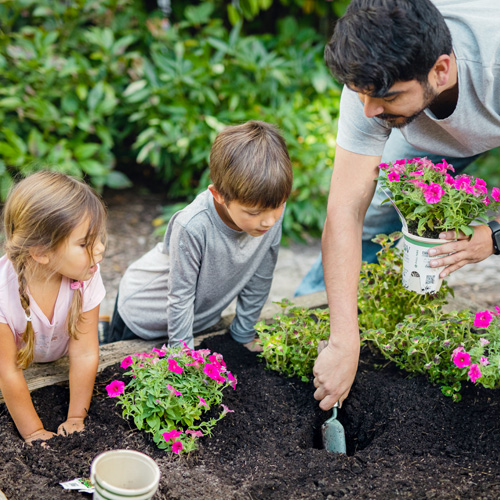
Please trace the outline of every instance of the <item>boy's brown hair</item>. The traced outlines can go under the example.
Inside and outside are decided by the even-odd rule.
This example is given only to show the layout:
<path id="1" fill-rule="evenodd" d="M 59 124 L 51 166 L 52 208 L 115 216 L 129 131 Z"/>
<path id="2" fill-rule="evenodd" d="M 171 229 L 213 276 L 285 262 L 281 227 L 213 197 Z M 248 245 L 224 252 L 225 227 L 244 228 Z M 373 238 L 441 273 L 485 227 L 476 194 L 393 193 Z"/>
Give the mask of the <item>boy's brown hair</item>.
<path id="1" fill-rule="evenodd" d="M 223 197 L 226 203 L 236 200 L 243 205 L 265 209 L 273 209 L 278 207 L 286 201 L 290 194 L 292 187 L 293 176 L 291 163 L 285 141 L 276 127 L 268 123 L 260 121 L 249 121 L 243 124 L 228 127 L 218 134 L 211 149 L 210 158 L 210 175 L 215 188 Z"/>

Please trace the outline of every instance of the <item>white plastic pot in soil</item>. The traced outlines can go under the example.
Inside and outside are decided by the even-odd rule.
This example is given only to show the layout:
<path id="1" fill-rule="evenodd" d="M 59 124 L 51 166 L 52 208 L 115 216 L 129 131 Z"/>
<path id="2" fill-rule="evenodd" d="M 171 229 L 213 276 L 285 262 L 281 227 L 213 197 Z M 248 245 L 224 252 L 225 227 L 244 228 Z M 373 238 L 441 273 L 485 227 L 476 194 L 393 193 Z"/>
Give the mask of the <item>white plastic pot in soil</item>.
<path id="1" fill-rule="evenodd" d="M 420 294 L 431 293 L 435 293 L 440 289 L 443 279 L 438 276 L 445 266 L 434 268 L 430 267 L 430 262 L 431 258 L 428 253 L 430 248 L 449 242 L 448 240 L 426 238 L 410 234 L 403 228 L 402 230 L 404 238 L 403 251 L 403 264 L 402 281 L 403 287 L 409 290 Z"/>
<path id="2" fill-rule="evenodd" d="M 160 474 L 158 466 L 154 460 L 143 453 L 137 451 L 124 449 L 107 451 L 96 456 L 92 462 L 90 479 L 94 485 L 95 491 L 93 496 L 94 500 L 150 500 L 158 489 Z"/>

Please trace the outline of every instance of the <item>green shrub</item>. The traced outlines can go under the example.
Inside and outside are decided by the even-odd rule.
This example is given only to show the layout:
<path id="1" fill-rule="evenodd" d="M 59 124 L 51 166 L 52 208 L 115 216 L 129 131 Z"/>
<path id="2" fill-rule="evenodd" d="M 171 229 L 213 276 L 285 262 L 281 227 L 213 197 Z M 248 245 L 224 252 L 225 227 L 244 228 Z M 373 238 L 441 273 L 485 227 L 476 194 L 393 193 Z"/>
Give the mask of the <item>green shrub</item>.
<path id="1" fill-rule="evenodd" d="M 130 80 L 127 74 L 141 55 L 130 50 L 138 36 L 120 27 L 131 17 L 126 13 L 132 2 L 120 0 L 58 2 L 25 0 L 18 2 L 7 0 L 0 4 L 2 27 L 0 41 L 0 193 L 3 200 L 14 176 L 19 172 L 24 175 L 43 167 L 48 166 L 79 177 L 87 176 L 98 189 L 103 186 L 122 187 L 128 184 L 126 177 L 113 170 L 115 161 L 112 149 L 119 134 L 116 116 L 120 114 L 120 93 Z"/>
<path id="2" fill-rule="evenodd" d="M 267 368 L 288 376 L 298 376 L 303 381 L 308 381 L 312 373 L 314 362 L 317 356 L 318 341 L 328 339 L 330 331 L 330 321 L 328 309 L 311 309 L 295 306 L 285 298 L 279 304 L 282 308 L 282 313 L 275 315 L 273 323 L 268 325 L 261 321 L 255 327 L 264 351 L 258 355 L 265 360 Z"/>

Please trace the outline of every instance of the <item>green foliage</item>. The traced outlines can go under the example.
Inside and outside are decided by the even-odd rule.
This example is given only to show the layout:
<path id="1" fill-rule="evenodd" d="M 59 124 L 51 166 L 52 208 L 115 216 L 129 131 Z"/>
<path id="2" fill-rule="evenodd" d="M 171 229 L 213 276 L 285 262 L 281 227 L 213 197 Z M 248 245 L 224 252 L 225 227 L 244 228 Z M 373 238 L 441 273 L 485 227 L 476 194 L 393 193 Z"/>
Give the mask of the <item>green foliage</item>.
<path id="1" fill-rule="evenodd" d="M 0 194 L 3 200 L 16 172 L 26 175 L 48 165 L 77 177 L 88 176 L 96 187 L 122 187 L 128 184 L 127 178 L 117 172 L 113 172 L 114 160 L 112 149 L 117 137 L 115 119 L 119 106 L 119 95 L 128 80 L 127 71 L 131 69 L 139 55 L 130 50 L 137 37 L 119 28 L 131 3 L 125 0 L 58 2 L 24 0 L 20 2 L 6 0 L 0 4 L 2 27 L 0 39 L 0 142 Z"/>
<path id="2" fill-rule="evenodd" d="M 254 326 L 264 351 L 258 355 L 265 360 L 267 368 L 288 376 L 299 376 L 303 382 L 309 380 L 317 354 L 318 341 L 328 339 L 330 330 L 330 321 L 328 309 L 311 309 L 294 306 L 288 299 L 284 299 L 279 303 L 283 312 L 274 316 L 274 323 L 266 325 L 263 321 Z"/>
<path id="3" fill-rule="evenodd" d="M 377 254 L 377 263 L 368 264 L 364 262 L 361 269 L 358 291 L 358 306 L 360 313 L 358 317 L 360 330 L 379 329 L 383 328 L 388 331 L 392 331 L 398 323 L 402 321 L 407 314 L 422 314 L 431 304 L 435 307 L 440 307 L 445 304 L 448 294 L 453 295 L 453 290 L 444 283 L 436 294 L 417 294 L 404 288 L 402 284 L 401 272 L 403 261 L 402 250 L 393 245 L 401 236 L 402 232 L 395 232 L 388 236 L 382 234 L 371 240 L 381 245 L 381 249 Z"/>
<path id="4" fill-rule="evenodd" d="M 137 428 L 152 434 L 153 439 L 160 450 L 172 446 L 173 451 L 186 453 L 196 449 L 197 437 L 211 435 L 211 431 L 218 421 L 226 415 L 229 410 L 222 404 L 223 409 L 218 416 L 202 420 L 203 416 L 212 408 L 221 405 L 224 389 L 229 386 L 236 387 L 236 380 L 226 369 L 221 354 L 211 353 L 208 349 L 195 351 L 187 347 L 166 349 L 165 345 L 162 349 L 155 349 L 150 353 L 136 353 L 123 359 L 122 368 L 131 368 L 124 374 L 131 377 L 123 392 L 118 395 L 109 393 L 111 397 L 117 397 L 117 402 L 123 409 L 123 417 L 132 419 Z M 176 441 L 182 443 L 182 449 L 175 451 L 173 445 Z"/>
<path id="5" fill-rule="evenodd" d="M 106 185 L 115 188 L 131 185 L 126 177 L 126 164 L 115 170 L 118 155 L 154 167 L 172 200 L 190 200 L 209 183 L 207 167 L 211 143 L 224 126 L 256 118 L 278 124 L 287 142 L 294 167 L 294 187 L 284 222 L 284 235 L 300 238 L 307 232 L 319 237 L 324 223 L 334 147 L 340 91 L 323 63 L 324 39 L 313 29 L 289 16 L 277 20 L 274 34 L 246 35 L 241 21 L 229 29 L 220 17 L 221 2 L 176 5 L 172 7 L 183 16 L 175 18 L 167 30 L 158 11 L 148 16 L 139 0 L 81 0 L 55 3 L 48 0 L 4 0 L 0 5 L 0 121 L 0 199 L 4 199 L 14 177 L 47 167 L 88 179 L 99 189 Z"/>
<path id="6" fill-rule="evenodd" d="M 135 110 L 130 119 L 141 132 L 134 143 L 139 163 L 146 162 L 154 166 L 163 177 L 171 181 L 170 189 L 179 196 L 187 197 L 206 188 L 209 181 L 207 167 L 211 143 L 225 126 L 253 119 L 268 121 L 276 124 L 281 128 L 288 146 L 294 169 L 294 188 L 284 223 L 284 234 L 301 237 L 305 227 L 312 234 L 319 235 L 323 226 L 332 164 L 331 153 L 335 145 L 335 117 L 338 111 L 339 91 L 322 62 L 323 43 L 312 29 L 300 29 L 292 18 L 283 19 L 278 36 L 242 36 L 240 23 L 229 31 L 205 9 L 203 16 L 198 12 L 208 4 L 191 8 L 191 18 L 165 31 L 155 31 L 158 38 L 150 47 L 151 59 L 146 62 L 139 79 L 130 84 L 123 94 L 127 103 L 134 104 Z M 191 35 L 196 22 L 197 38 Z"/>
<path id="7" fill-rule="evenodd" d="M 475 316 L 468 310 L 444 313 L 438 303 L 428 305 L 424 313 L 407 315 L 393 330 L 386 329 L 368 330 L 363 333 L 364 341 L 371 343 L 378 348 L 384 357 L 392 361 L 407 372 L 426 375 L 433 382 L 441 386 L 442 393 L 460 402 L 462 382 L 471 379 L 470 370 L 475 364 L 481 374 L 476 383 L 491 389 L 500 387 L 500 374 L 498 369 L 500 358 L 500 326 L 498 316 L 493 319 L 487 328 L 474 328 Z M 462 368 L 452 361 L 459 351 L 464 352 L 470 356 L 469 362 Z"/>

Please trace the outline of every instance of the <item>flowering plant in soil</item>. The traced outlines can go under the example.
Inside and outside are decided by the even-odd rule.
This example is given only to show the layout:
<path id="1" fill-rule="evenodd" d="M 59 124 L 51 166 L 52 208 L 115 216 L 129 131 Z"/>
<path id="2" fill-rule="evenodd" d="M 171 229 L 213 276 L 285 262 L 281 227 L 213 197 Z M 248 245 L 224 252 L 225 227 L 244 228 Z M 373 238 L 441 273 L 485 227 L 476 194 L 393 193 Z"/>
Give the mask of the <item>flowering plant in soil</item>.
<path id="1" fill-rule="evenodd" d="M 444 161 L 435 164 L 426 158 L 414 158 L 412 159 L 403 159 L 387 164 L 382 162 L 379 166 L 381 174 L 378 178 L 383 188 L 391 191 L 393 200 L 407 221 L 409 233 L 432 238 L 438 237 L 440 232 L 450 230 L 461 231 L 467 236 L 473 235 L 473 228 L 469 225 L 475 221 L 486 222 L 492 218 L 488 216 L 487 211 L 496 211 L 500 205 L 500 189 L 494 187 L 489 196 L 487 185 L 484 180 L 464 174 L 454 176 L 449 172 L 454 172 L 453 166 Z"/>
<path id="2" fill-rule="evenodd" d="M 384 357 L 392 361 L 401 368 L 411 373 L 419 373 L 427 375 L 432 382 L 440 385 L 443 393 L 447 396 L 452 396 L 455 401 L 460 401 L 462 382 L 467 381 L 492 389 L 500 387 L 500 307 L 491 312 L 487 310 L 475 314 L 467 310 L 444 313 L 437 304 L 431 304 L 423 315 L 413 314 L 409 315 L 392 330 L 379 329 L 362 332 L 364 341 L 374 344 Z"/>
<path id="3" fill-rule="evenodd" d="M 397 323 L 401 322 L 407 314 L 421 314 L 430 303 L 439 306 L 446 304 L 446 298 L 449 294 L 453 296 L 453 290 L 444 283 L 441 289 L 435 294 L 417 294 L 404 288 L 402 284 L 401 269 L 403 262 L 403 251 L 393 244 L 402 236 L 402 232 L 395 232 L 388 236 L 384 234 L 377 235 L 372 241 L 381 245 L 381 249 L 377 254 L 377 263 L 368 264 L 364 262 L 361 268 L 358 290 L 358 304 L 359 312 L 358 321 L 361 330 L 384 328 L 389 331 L 393 330 Z"/>
<path id="4" fill-rule="evenodd" d="M 170 448 L 175 453 L 188 453 L 196 448 L 197 439 L 202 436 L 211 435 L 211 431 L 218 421 L 231 411 L 222 402 L 223 390 L 229 386 L 236 388 L 237 380 L 227 369 L 222 356 L 207 349 L 195 350 L 185 346 L 171 349 L 164 346 L 160 349 L 153 348 L 152 352 L 138 353 L 128 356 L 122 361 L 121 366 L 131 378 L 127 385 L 122 381 L 114 380 L 106 388 L 109 396 L 117 399 L 117 404 L 123 407 L 123 418 L 132 417 L 135 425 L 139 430 L 144 429 L 153 435 L 153 440 L 160 449 Z M 212 408 L 221 405 L 222 411 L 217 415 L 202 421 L 202 416 Z"/>
<path id="5" fill-rule="evenodd" d="M 318 341 L 328 339 L 330 331 L 330 321 L 328 309 L 311 309 L 303 307 L 297 307 L 286 298 L 277 303 L 282 307 L 282 312 L 274 316 L 274 323 L 267 325 L 262 321 L 254 326 L 264 351 L 258 355 L 266 361 L 266 367 L 288 376 L 299 376 L 304 383 L 309 380 L 317 354 Z"/>

